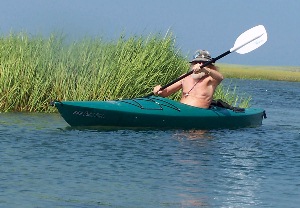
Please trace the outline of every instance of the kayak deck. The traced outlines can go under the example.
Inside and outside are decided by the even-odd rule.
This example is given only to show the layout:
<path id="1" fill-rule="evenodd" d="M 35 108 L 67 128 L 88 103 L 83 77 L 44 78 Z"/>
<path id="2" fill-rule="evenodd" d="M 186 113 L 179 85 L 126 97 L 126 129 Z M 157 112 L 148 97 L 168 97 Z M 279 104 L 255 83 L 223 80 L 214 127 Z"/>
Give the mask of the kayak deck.
<path id="1" fill-rule="evenodd" d="M 204 109 L 191 106 L 165 98 L 153 96 L 145 98 L 140 98 L 120 100 L 104 101 L 72 101 L 54 102 L 54 105 L 58 110 L 61 115 L 70 126 L 99 126 L 122 127 L 169 128 L 176 129 L 208 129 L 233 128 L 252 127 L 261 125 L 263 117 L 265 113 L 263 109 L 249 108 L 242 112 L 235 112 L 231 110 L 219 107 L 213 107 L 209 109 Z"/>

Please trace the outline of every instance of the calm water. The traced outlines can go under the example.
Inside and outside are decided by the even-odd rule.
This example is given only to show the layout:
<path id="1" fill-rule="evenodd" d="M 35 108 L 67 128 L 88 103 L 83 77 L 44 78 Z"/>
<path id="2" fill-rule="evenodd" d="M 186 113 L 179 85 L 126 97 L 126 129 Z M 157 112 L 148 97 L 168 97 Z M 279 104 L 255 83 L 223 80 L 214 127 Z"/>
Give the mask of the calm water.
<path id="1" fill-rule="evenodd" d="M 79 130 L 69 128 L 58 114 L 22 114 L 18 113 L 0 114 L 0 207 L 78 207 L 82 208 L 111 207 L 211 207 L 299 207 L 300 201 L 300 83 L 234 80 L 233 84 L 237 85 L 239 91 L 253 95 L 253 106 L 265 108 L 268 118 L 264 120 L 261 127 L 236 130 L 218 130 L 205 132 L 169 131 L 141 131 L 125 130 L 111 131 Z"/>

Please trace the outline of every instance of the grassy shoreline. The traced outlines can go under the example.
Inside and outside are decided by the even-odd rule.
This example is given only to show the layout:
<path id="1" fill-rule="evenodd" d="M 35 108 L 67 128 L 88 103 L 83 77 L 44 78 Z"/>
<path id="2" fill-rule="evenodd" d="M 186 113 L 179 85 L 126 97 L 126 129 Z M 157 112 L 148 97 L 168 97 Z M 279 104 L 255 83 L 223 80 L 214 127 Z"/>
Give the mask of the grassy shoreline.
<path id="1" fill-rule="evenodd" d="M 300 82 L 300 67 L 290 67 L 268 66 L 248 66 L 238 65 L 222 64 L 218 64 L 223 75 L 227 78 L 249 79 L 262 80 L 286 81 L 293 82 Z"/>
<path id="2" fill-rule="evenodd" d="M 177 78 L 189 69 L 188 58 L 176 47 L 175 39 L 169 31 L 166 35 L 157 34 L 146 36 L 135 36 L 126 38 L 122 34 L 118 40 L 107 42 L 100 38 L 88 38 L 70 43 L 65 43 L 64 38 L 59 35 L 53 34 L 49 37 L 31 36 L 25 33 L 11 34 L 0 38 L 0 112 L 16 111 L 21 112 L 56 112 L 55 108 L 49 106 L 50 101 L 57 100 L 107 100 L 139 97 L 149 94 L 155 85 L 159 84 L 164 85 Z M 258 68 L 246 68 L 239 66 L 220 64 L 221 72 L 228 78 L 240 78 L 271 79 L 267 72 Z M 220 85 L 215 95 L 215 99 L 222 99 L 235 106 L 247 107 L 251 97 L 239 96 L 235 90 L 229 90 Z M 300 72 L 288 72 L 276 74 L 274 80 L 300 81 Z M 178 99 L 180 92 L 170 97 L 171 99 Z"/>

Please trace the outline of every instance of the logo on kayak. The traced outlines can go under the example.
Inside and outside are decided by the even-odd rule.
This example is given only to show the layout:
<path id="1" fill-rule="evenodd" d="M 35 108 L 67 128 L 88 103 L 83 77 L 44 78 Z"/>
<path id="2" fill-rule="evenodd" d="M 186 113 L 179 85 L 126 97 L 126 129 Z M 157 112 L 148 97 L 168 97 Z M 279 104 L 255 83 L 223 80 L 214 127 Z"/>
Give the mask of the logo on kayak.
<path id="1" fill-rule="evenodd" d="M 74 110 L 73 115 L 76 115 L 84 117 L 99 118 L 103 119 L 105 118 L 104 114 L 92 112 L 84 111 L 75 111 Z"/>

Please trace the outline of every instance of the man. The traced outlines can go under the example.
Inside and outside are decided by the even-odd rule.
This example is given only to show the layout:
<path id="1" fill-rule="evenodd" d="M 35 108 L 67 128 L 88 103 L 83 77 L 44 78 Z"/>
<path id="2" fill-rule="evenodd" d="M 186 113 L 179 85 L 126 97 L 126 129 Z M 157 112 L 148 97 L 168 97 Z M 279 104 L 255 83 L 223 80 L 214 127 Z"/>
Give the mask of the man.
<path id="1" fill-rule="evenodd" d="M 223 79 L 223 75 L 219 72 L 217 67 L 212 64 L 208 66 L 201 69 L 201 66 L 206 62 L 212 60 L 212 59 L 208 51 L 204 50 L 197 50 L 194 57 L 191 62 L 190 70 L 194 72 L 192 74 L 177 82 L 163 90 L 161 90 L 161 85 L 154 87 L 153 92 L 154 94 L 159 96 L 166 97 L 176 92 L 182 88 L 182 97 L 180 102 L 189 105 L 202 108 L 209 108 L 212 101 L 213 95 L 217 87 Z"/>

